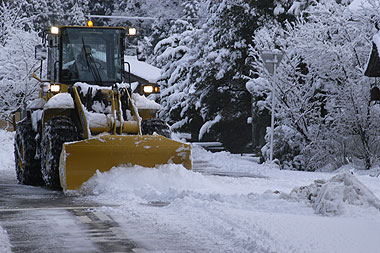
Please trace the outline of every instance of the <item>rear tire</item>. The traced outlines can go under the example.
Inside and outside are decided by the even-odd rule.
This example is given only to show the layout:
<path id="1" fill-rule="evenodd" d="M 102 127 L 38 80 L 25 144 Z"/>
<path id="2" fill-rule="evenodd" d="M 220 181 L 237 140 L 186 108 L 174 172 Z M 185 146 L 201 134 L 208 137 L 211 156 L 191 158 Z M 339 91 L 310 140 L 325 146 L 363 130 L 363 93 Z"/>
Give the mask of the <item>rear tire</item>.
<path id="1" fill-rule="evenodd" d="M 141 126 L 142 134 L 145 135 L 152 135 L 155 133 L 157 133 L 159 135 L 161 135 L 167 138 L 170 138 L 171 136 L 171 132 L 169 127 L 163 120 L 157 119 L 151 118 L 153 119 L 146 119 L 142 121 Z"/>
<path id="2" fill-rule="evenodd" d="M 44 185 L 40 168 L 40 159 L 35 159 L 36 151 L 36 143 L 35 138 L 36 134 L 33 130 L 31 120 L 26 119 L 16 124 L 16 130 L 14 142 L 14 146 L 15 164 L 17 179 L 19 183 L 27 185 L 32 185 L 37 186 Z"/>
<path id="3" fill-rule="evenodd" d="M 41 145 L 42 152 L 41 159 L 41 168 L 43 179 L 48 187 L 52 189 L 61 190 L 59 175 L 59 164 L 60 156 L 62 151 L 63 143 L 73 141 L 75 141 L 79 139 L 76 127 L 70 118 L 62 116 L 60 116 L 50 120 L 45 123 Z"/>

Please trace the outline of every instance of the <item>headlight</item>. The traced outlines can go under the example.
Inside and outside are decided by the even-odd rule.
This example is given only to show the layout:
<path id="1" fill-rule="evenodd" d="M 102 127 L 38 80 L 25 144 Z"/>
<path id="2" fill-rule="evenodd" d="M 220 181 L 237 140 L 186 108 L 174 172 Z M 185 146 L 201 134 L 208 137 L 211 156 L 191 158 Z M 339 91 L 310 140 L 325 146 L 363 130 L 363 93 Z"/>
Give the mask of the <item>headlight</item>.
<path id="1" fill-rule="evenodd" d="M 144 86 L 143 89 L 144 93 L 152 93 L 154 91 L 154 87 L 151 85 L 147 86 Z"/>
<path id="2" fill-rule="evenodd" d="M 57 35 L 59 32 L 59 28 L 54 26 L 52 27 L 51 28 L 51 34 L 53 34 Z"/>
<path id="3" fill-rule="evenodd" d="M 135 36 L 137 33 L 137 31 L 135 27 L 130 27 L 128 30 L 128 34 L 131 36 Z"/>
<path id="4" fill-rule="evenodd" d="M 55 84 L 51 84 L 53 85 L 50 85 L 50 90 L 51 92 L 55 92 L 56 93 L 60 91 L 60 85 Z"/>

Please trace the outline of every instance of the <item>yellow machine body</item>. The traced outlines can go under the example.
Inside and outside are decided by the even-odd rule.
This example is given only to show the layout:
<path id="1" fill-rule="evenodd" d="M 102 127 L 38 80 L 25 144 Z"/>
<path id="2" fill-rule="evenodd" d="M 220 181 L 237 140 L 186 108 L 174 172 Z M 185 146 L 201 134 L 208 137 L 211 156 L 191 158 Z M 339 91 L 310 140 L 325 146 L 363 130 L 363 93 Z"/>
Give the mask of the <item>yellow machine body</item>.
<path id="1" fill-rule="evenodd" d="M 146 167 L 153 167 L 157 165 L 170 163 L 181 164 L 188 169 L 192 169 L 191 150 L 191 145 L 169 139 L 154 133 L 143 133 L 141 123 L 145 120 L 155 119 L 155 115 L 158 109 L 144 108 L 139 108 L 132 94 L 123 86 L 118 86 L 117 82 L 111 83 L 102 82 L 100 77 L 108 77 L 102 72 L 116 73 L 117 67 L 121 68 L 124 63 L 123 56 L 123 47 L 119 42 L 124 40 L 115 39 L 116 43 L 106 47 L 100 47 L 97 43 L 103 41 L 84 36 L 95 36 L 96 32 L 122 37 L 124 29 L 96 27 L 57 27 L 59 32 L 48 35 L 49 44 L 48 71 L 51 79 L 43 81 L 34 72 L 33 75 L 41 84 L 40 98 L 48 101 L 60 93 L 70 93 L 74 104 L 68 107 L 43 108 L 43 115 L 41 125 L 41 136 L 45 131 L 45 123 L 56 117 L 64 116 L 71 118 L 77 129 L 81 129 L 79 140 L 71 142 L 63 142 L 62 152 L 60 154 L 59 168 L 53 170 L 59 172 L 59 182 L 64 191 L 77 189 L 98 171 L 103 172 L 120 165 L 138 165 Z M 69 50 L 57 50 L 65 46 L 71 46 L 83 50 L 86 58 L 88 71 L 78 68 L 67 68 L 68 64 L 74 62 L 74 58 L 64 64 L 62 59 L 66 58 L 61 55 L 64 53 L 69 54 Z M 98 112 L 87 110 L 84 103 L 89 100 L 90 88 L 94 91 L 101 91 L 97 95 L 102 98 L 98 105 L 108 106 L 110 112 Z M 94 50 L 108 50 L 113 46 L 115 51 L 106 51 L 109 56 L 97 58 L 91 54 L 91 47 L 85 47 L 85 42 L 90 44 Z M 64 40 L 60 36 L 71 36 L 74 40 L 80 34 L 83 38 L 78 45 L 68 39 Z M 81 83 L 86 81 L 89 73 L 93 73 L 91 85 Z M 56 76 L 55 66 L 60 67 L 59 71 L 60 75 Z M 123 103 L 129 104 L 129 108 L 123 109 Z M 120 52 L 120 57 L 112 59 L 118 55 L 114 52 Z M 76 72 L 76 77 L 71 80 L 69 76 L 73 76 Z M 58 88 L 54 93 L 52 87 Z M 130 117 L 125 116 L 128 110 Z M 59 60 L 62 64 L 54 64 Z M 86 78 L 80 81 L 82 75 Z M 67 43 L 62 46 L 58 43 Z M 100 120 L 91 120 L 95 117 Z M 103 54 L 97 53 L 97 57 Z M 48 87 L 47 91 L 42 87 Z M 112 40 L 103 40 L 107 42 Z"/>

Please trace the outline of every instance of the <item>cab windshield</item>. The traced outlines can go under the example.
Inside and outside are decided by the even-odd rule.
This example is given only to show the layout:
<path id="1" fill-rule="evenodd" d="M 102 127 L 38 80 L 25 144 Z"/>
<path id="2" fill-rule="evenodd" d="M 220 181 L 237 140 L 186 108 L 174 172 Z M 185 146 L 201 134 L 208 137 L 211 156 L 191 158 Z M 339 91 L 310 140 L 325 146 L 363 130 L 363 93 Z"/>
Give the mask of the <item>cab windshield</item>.
<path id="1" fill-rule="evenodd" d="M 60 81 L 63 83 L 72 84 L 76 82 L 83 82 L 100 85 L 110 85 L 122 81 L 122 56 L 123 30 L 119 28 L 99 28 L 77 27 L 65 27 L 60 31 L 62 32 L 61 55 L 60 70 L 61 68 Z"/>

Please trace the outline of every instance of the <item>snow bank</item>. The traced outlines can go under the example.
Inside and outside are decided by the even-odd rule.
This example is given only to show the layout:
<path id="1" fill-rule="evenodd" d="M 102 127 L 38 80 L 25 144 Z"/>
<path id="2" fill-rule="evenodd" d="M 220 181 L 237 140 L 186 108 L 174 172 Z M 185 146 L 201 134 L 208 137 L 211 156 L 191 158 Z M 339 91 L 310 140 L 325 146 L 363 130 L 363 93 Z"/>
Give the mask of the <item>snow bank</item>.
<path id="1" fill-rule="evenodd" d="M 322 180 L 317 180 L 312 184 L 308 186 L 298 187 L 292 190 L 292 191 L 287 197 L 293 199 L 305 201 L 310 203 L 314 209 L 316 213 L 329 216 L 343 214 L 346 208 L 349 206 L 374 207 L 380 211 L 380 201 L 373 193 L 350 172 L 342 173 L 335 176 L 326 182 Z"/>
<path id="2" fill-rule="evenodd" d="M 48 101 L 44 106 L 44 109 L 48 109 L 61 108 L 73 109 L 74 107 L 74 102 L 72 98 L 70 93 L 60 93 L 54 96 L 50 99 Z"/>
<path id="3" fill-rule="evenodd" d="M 0 129 L 0 144 L 1 142 L 0 149 L 0 171 L 14 171 L 14 167 L 15 165 L 13 152 L 14 148 L 13 146 L 14 140 L 14 132 L 10 132 L 5 130 Z"/>
<path id="4" fill-rule="evenodd" d="M 156 168 L 146 168 L 138 166 L 129 167 L 121 166 L 104 173 L 98 173 L 85 184 L 81 190 L 83 198 L 116 205 L 115 207 L 103 207 L 102 211 L 109 213 L 131 237 L 135 241 L 143 240 L 143 248 L 148 251 L 181 252 L 186 249 L 192 252 L 318 252 L 375 252 L 380 246 L 379 238 L 380 234 L 380 212 L 376 209 L 360 209 L 353 215 L 326 217 L 316 214 L 312 208 L 304 203 L 308 198 L 308 194 L 297 197 L 297 201 L 291 201 L 280 194 L 278 190 L 290 191 L 295 186 L 319 177 L 324 178 L 322 173 L 310 173 L 280 170 L 264 165 L 257 164 L 226 152 L 210 153 L 194 147 L 195 160 L 204 163 L 201 169 L 210 170 L 209 166 L 215 166 L 222 170 L 262 172 L 267 178 L 243 177 L 223 177 L 204 174 L 186 170 L 181 165 L 163 165 Z M 352 186 L 353 191 L 346 195 L 354 201 L 355 191 L 362 192 L 364 188 L 349 176 L 337 177 L 333 181 L 347 183 L 346 189 Z M 316 192 L 315 188 L 310 188 L 308 192 Z M 321 186 L 330 180 L 320 181 Z M 325 173 L 327 178 L 331 178 L 331 174 Z M 371 199 L 364 190 L 363 195 Z"/>
<path id="5" fill-rule="evenodd" d="M 7 232 L 0 226 L 0 252 L 5 253 L 11 253 L 11 245 L 8 236 Z"/>

